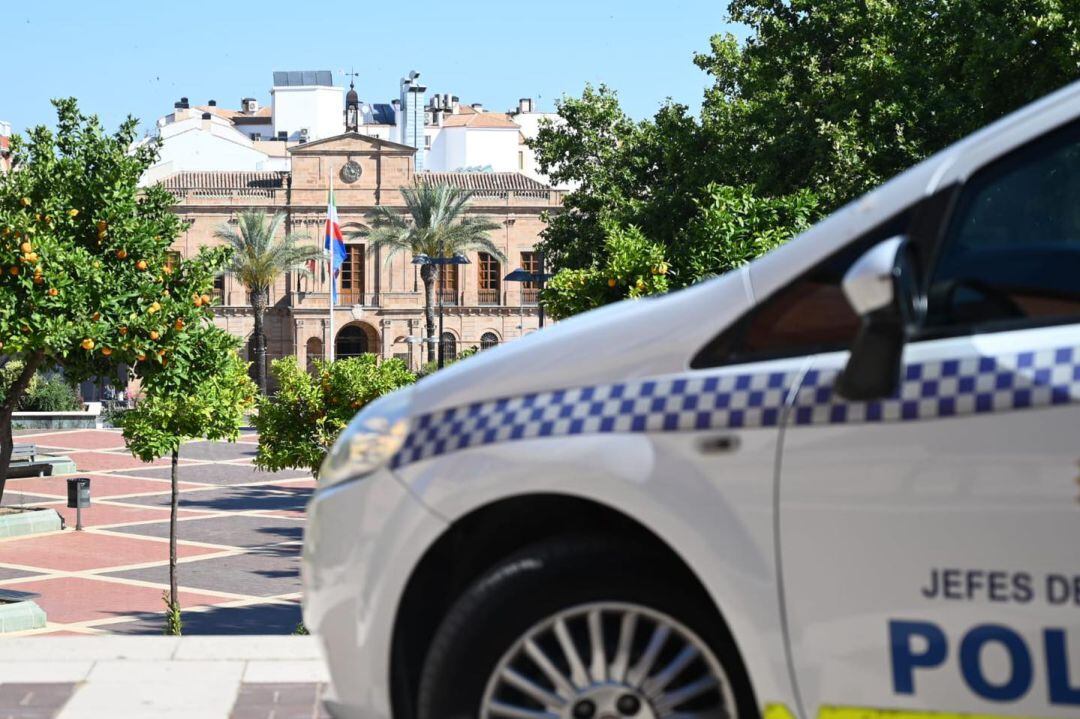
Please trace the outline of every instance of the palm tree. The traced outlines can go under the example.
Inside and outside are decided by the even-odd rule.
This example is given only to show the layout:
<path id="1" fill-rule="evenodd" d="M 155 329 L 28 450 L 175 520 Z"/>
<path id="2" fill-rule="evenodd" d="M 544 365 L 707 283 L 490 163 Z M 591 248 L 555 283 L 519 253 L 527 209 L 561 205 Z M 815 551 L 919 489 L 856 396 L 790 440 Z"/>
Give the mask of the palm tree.
<path id="1" fill-rule="evenodd" d="M 378 206 L 368 214 L 370 226 L 350 233 L 350 239 L 365 238 L 369 244 L 369 255 L 386 250 L 388 261 L 397 254 L 408 250 L 413 256 L 424 255 L 432 258 L 445 257 L 474 250 L 488 253 L 505 263 L 505 256 L 487 235 L 499 226 L 486 218 L 465 215 L 466 206 L 475 192 L 446 185 L 434 184 L 420 180 L 412 187 L 403 187 L 400 191 L 405 203 L 405 212 L 386 206 Z M 435 332 L 434 292 L 440 265 L 428 263 L 420 265 L 420 276 L 424 283 L 426 330 L 429 362 L 435 360 L 434 336 Z"/>
<path id="2" fill-rule="evenodd" d="M 254 317 L 253 335 L 257 384 L 264 395 L 267 391 L 266 376 L 266 341 L 263 319 L 269 300 L 269 289 L 282 274 L 296 272 L 310 276 L 306 263 L 323 257 L 325 252 L 315 245 L 297 245 L 297 236 L 289 234 L 277 236 L 285 215 L 278 213 L 271 218 L 263 211 L 249 210 L 241 213 L 235 227 L 223 223 L 215 232 L 215 236 L 230 245 L 234 251 L 230 266 L 226 271 L 234 274 L 247 290 Z"/>

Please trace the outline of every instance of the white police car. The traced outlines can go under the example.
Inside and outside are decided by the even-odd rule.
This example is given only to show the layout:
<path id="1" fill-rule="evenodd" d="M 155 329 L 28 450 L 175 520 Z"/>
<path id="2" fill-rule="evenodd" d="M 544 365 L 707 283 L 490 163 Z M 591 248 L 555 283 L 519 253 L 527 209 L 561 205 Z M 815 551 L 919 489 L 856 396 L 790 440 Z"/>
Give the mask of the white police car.
<path id="1" fill-rule="evenodd" d="M 408 719 L 821 718 L 1080 717 L 1080 149 L 1080 82 L 1014 114 L 918 165 L 743 270 L 663 298 L 629 302 L 587 314 L 455 366 L 366 407 L 334 447 L 310 507 L 304 559 L 305 621 L 325 645 L 333 681 L 331 707 L 336 716 Z"/>

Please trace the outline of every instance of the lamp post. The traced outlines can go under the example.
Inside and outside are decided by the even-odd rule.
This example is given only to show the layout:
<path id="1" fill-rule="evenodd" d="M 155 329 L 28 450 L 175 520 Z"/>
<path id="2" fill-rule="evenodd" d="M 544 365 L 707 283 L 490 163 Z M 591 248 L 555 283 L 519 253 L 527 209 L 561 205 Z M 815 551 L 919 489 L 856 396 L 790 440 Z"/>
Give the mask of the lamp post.
<path id="1" fill-rule="evenodd" d="M 438 306 L 439 327 L 438 332 L 438 356 L 438 368 L 442 369 L 444 365 L 443 324 L 444 315 L 443 310 L 443 265 L 463 265 L 471 263 L 462 253 L 456 253 L 451 256 L 442 256 L 442 250 L 440 241 L 440 255 L 433 257 L 422 253 L 414 256 L 411 264 L 420 265 L 434 265 L 438 267 L 438 293 L 439 297 Z"/>
<path id="2" fill-rule="evenodd" d="M 529 272 L 520 267 L 511 272 L 504 277 L 504 281 L 519 282 L 523 283 L 528 282 L 535 282 L 538 287 L 538 291 L 543 289 L 544 282 L 553 275 L 543 272 L 542 257 L 540 261 L 541 265 L 539 272 Z M 544 328 L 544 313 L 543 306 L 538 297 L 538 324 L 540 328 Z"/>

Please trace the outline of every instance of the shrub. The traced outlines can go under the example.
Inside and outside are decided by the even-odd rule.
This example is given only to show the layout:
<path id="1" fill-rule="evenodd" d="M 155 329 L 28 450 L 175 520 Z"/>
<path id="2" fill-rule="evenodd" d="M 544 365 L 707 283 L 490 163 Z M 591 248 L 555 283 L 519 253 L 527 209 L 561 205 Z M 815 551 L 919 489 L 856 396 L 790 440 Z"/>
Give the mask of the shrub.
<path id="1" fill-rule="evenodd" d="M 332 362 L 316 361 L 311 374 L 301 369 L 294 356 L 272 362 L 271 372 L 278 384 L 277 394 L 259 399 L 253 422 L 260 436 L 255 464 L 261 469 L 275 471 L 290 468 L 307 468 L 318 479 L 319 469 L 328 451 L 340 433 L 360 408 L 378 397 L 415 381 L 415 377 L 401 360 L 394 358 L 379 363 L 374 355 L 369 354 Z"/>
<path id="2" fill-rule="evenodd" d="M 82 409 L 83 405 L 74 387 L 64 379 L 58 376 L 45 379 L 38 377 L 31 384 L 20 406 L 24 411 L 53 412 L 78 411 Z"/>

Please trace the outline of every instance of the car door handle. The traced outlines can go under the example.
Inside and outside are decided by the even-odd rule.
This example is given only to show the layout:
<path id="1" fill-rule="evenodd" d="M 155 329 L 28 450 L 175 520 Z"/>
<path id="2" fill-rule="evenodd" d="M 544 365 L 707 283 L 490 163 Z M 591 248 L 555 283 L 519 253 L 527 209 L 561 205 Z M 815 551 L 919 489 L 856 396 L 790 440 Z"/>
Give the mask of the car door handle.
<path id="1" fill-rule="evenodd" d="M 740 445 L 740 441 L 738 436 L 733 434 L 726 434 L 707 437 L 700 439 L 698 445 L 699 451 L 704 454 L 721 454 L 730 453 L 736 451 Z"/>

